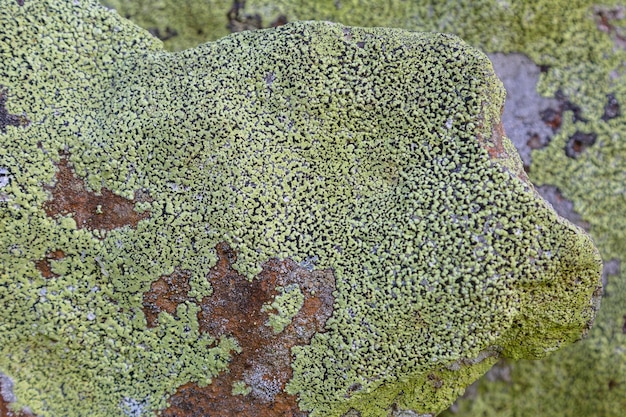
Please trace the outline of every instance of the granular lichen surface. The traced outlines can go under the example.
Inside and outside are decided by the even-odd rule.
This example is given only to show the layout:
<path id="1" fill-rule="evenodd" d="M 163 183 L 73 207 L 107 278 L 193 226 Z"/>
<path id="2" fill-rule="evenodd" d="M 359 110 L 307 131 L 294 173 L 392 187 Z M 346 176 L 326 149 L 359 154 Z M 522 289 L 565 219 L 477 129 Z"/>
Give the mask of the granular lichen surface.
<path id="1" fill-rule="evenodd" d="M 319 416 L 337 416 L 356 408 L 364 416 L 383 416 L 392 404 L 422 412 L 439 412 L 501 356 L 533 359 L 579 338 L 593 320 L 600 262 L 591 241 L 581 230 L 559 218 L 518 174 L 522 169 L 497 125 L 504 94 L 487 58 L 452 35 L 410 33 L 402 30 L 349 28 L 329 23 L 298 23 L 267 31 L 242 33 L 178 53 L 165 53 L 159 40 L 92 2 L 0 1 L 2 112 L 12 117 L 0 134 L 0 307 L 0 370 L 14 380 L 16 407 L 27 406 L 39 415 L 143 415 L 167 408 L 167 398 L 182 386 L 204 387 L 227 373 L 234 357 L 246 351 L 241 338 L 205 324 L 201 303 L 218 293 L 206 279 L 219 259 L 215 248 L 226 244 L 237 254 L 232 269 L 254 283 L 267 263 L 288 259 L 306 269 L 331 270 L 336 281 L 332 314 L 310 341 L 291 348 L 293 374 L 281 395 L 294 397 L 302 411 Z M 274 295 L 259 306 L 260 326 L 273 337 L 288 333 L 312 294 L 300 283 L 287 282 L 265 293 Z M 96 204 L 83 222 L 76 208 L 54 210 L 55 184 L 64 168 L 74 171 L 65 177 L 83 181 L 72 191 L 110 197 L 116 204 Z M 233 395 L 255 395 L 245 376 L 231 383 Z M 174 294 L 166 283 L 187 279 L 184 297 Z M 159 304 L 158 288 L 168 295 L 167 304 Z"/>

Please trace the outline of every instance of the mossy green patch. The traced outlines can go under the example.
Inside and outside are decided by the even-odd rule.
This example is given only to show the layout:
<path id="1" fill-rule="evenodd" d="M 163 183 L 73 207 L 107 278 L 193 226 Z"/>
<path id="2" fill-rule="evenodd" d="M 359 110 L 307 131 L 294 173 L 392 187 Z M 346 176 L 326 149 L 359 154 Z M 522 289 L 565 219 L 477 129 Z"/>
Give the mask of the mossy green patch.
<path id="1" fill-rule="evenodd" d="M 542 183 L 557 185 L 592 227 L 591 233 L 599 243 L 604 259 L 623 260 L 625 206 L 621 193 L 624 153 L 625 110 L 626 104 L 623 40 L 625 27 L 622 2 L 614 0 L 599 3 L 587 0 L 504 1 L 486 0 L 467 2 L 395 1 L 362 0 L 358 2 L 334 1 L 247 0 L 245 14 L 259 14 L 265 24 L 284 14 L 288 20 L 326 19 L 352 25 L 393 26 L 414 30 L 454 32 L 473 45 L 492 52 L 522 52 L 547 69 L 538 88 L 544 95 L 553 95 L 560 89 L 574 105 L 580 107 L 587 122 L 568 123 L 572 115 L 565 115 L 566 127 L 551 147 L 534 155 L 535 161 L 531 168 L 531 178 Z M 624 337 L 619 330 L 624 301 L 608 294 L 603 301 L 602 312 L 590 339 L 544 361 L 525 363 L 513 377 L 516 388 L 514 394 L 503 394 L 494 385 L 493 394 L 484 393 L 475 403 L 484 405 L 484 412 L 474 408 L 468 415 L 503 416 L 513 408 L 521 416 L 534 416 L 540 408 L 545 416 L 577 415 L 584 409 L 588 415 L 599 414 L 621 417 L 626 395 L 626 383 L 610 375 L 626 366 Z M 578 130 L 598 133 L 597 146 L 575 161 L 565 158 L 563 150 L 568 136 Z M 610 93 L 622 107 L 619 117 L 602 122 L 603 111 Z M 622 274 L 611 278 L 613 285 L 624 286 L 626 275 Z M 178 2 L 171 2 L 170 12 L 175 15 Z M 598 380 L 591 391 L 586 380 Z M 602 328 L 609 336 L 603 336 L 598 330 Z M 215 28 L 224 28 L 225 20 Z M 206 40 L 215 39 L 208 33 Z M 553 407 L 549 413 L 543 407 Z"/>
<path id="2" fill-rule="evenodd" d="M 18 403 L 42 415 L 117 415 L 124 411 L 148 414 L 165 407 L 166 396 L 188 380 L 203 385 L 228 368 L 228 360 L 239 348 L 237 340 L 198 333 L 197 305 L 180 303 L 175 315 L 160 313 L 158 326 L 148 330 L 142 310 L 143 295 L 153 281 L 178 269 L 191 272 L 192 288 L 200 297 L 212 291 L 201 279 L 216 262 L 215 245 L 225 240 L 237 253 L 236 269 L 251 280 L 269 258 L 316 259 L 316 269 L 333 269 L 336 279 L 335 307 L 325 333 L 316 334 L 310 345 L 294 349 L 293 377 L 287 388 L 312 415 L 334 416 L 354 407 L 364 416 L 381 415 L 393 402 L 425 412 L 439 412 L 494 361 L 491 351 L 515 357 L 539 357 L 578 338 L 595 315 L 591 300 L 601 265 L 589 237 L 559 217 L 515 173 L 515 165 L 491 159 L 476 136 L 488 142 L 505 95 L 486 57 L 454 36 L 389 29 L 359 29 L 328 23 L 298 23 L 267 31 L 242 33 L 178 53 L 164 53 L 161 42 L 91 1 L 75 2 L 52 0 L 24 3 L 0 1 L 0 22 L 5 36 L 0 41 L 0 81 L 6 88 L 7 113 L 27 115 L 30 125 L 10 126 L 0 136 L 0 166 L 4 171 L 0 217 L 0 370 L 14 379 Z M 104 187 L 130 200 L 138 190 L 151 197 L 136 207 L 151 214 L 136 226 L 104 232 L 78 229 L 71 215 L 50 219 L 42 208 L 60 156 L 67 154 L 77 174 L 95 193 Z M 58 249 L 66 255 L 52 266 L 58 277 L 45 279 L 34 263 Z M 298 304 L 297 292 L 276 297 L 287 318 Z"/>

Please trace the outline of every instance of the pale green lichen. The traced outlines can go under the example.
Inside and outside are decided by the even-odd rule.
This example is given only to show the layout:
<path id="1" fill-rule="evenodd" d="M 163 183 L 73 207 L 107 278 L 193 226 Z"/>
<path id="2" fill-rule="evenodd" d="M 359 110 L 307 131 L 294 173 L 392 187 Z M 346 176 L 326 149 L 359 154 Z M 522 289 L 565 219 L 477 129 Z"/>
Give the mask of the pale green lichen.
<path id="1" fill-rule="evenodd" d="M 560 89 L 574 105 L 580 106 L 586 119 L 598 121 L 591 124 L 579 121 L 576 126 L 569 124 L 570 114 L 565 114 L 566 128 L 549 148 L 534 156 L 531 174 L 532 179 L 547 184 L 556 184 L 592 227 L 591 233 L 597 241 L 605 259 L 624 260 L 625 205 L 620 193 L 621 175 L 626 169 L 622 165 L 626 151 L 620 147 L 626 130 L 625 52 L 614 44 L 626 26 L 623 18 L 610 21 L 614 28 L 610 34 L 598 30 L 599 18 L 597 12 L 623 9 L 621 2 L 614 0 L 601 2 L 558 0 L 449 2 L 362 0 L 358 2 L 330 1 L 301 2 L 286 0 L 247 0 L 245 14 L 259 14 L 265 25 L 283 14 L 289 20 L 326 19 L 354 25 L 393 26 L 412 30 L 443 31 L 457 34 L 471 44 L 492 52 L 522 52 L 549 69 L 542 76 L 539 88 L 542 93 L 553 96 Z M 538 414 L 555 417 L 600 414 L 605 416 L 621 417 L 626 406 L 626 336 L 620 331 L 625 301 L 619 296 L 626 293 L 626 267 L 621 273 L 610 277 L 601 312 L 589 339 L 540 362 L 521 362 L 513 367 L 512 384 L 484 382 L 481 396 L 464 415 L 502 416 L 515 411 L 516 415 L 532 417 Z M 563 151 L 567 136 L 579 128 L 599 133 L 598 142 L 603 144 L 575 161 L 565 158 Z M 604 122 L 599 122 L 609 93 L 614 94 L 622 108 L 620 117 Z M 172 15 L 181 2 L 162 2 Z M 186 47 L 215 38 L 214 34 L 208 33 L 204 40 L 191 40 Z M 226 23 L 226 18 L 214 28 L 221 31 Z M 589 386 L 596 387 L 590 395 Z"/>
<path id="2" fill-rule="evenodd" d="M 276 286 L 277 294 L 273 302 L 265 304 L 262 308 L 263 312 L 270 312 L 268 321 L 266 324 L 272 328 L 275 334 L 281 333 L 285 327 L 289 325 L 294 317 L 298 314 L 304 303 L 304 295 L 297 284 L 291 284 L 286 287 Z"/>
<path id="3" fill-rule="evenodd" d="M 233 383 L 232 390 L 232 395 L 240 395 L 245 396 L 251 393 L 253 389 L 249 386 L 243 381 L 236 381 Z"/>
<path id="4" fill-rule="evenodd" d="M 114 415 L 139 405 L 145 415 L 165 407 L 165 397 L 188 380 L 203 384 L 227 368 L 229 356 L 239 349 L 236 340 L 198 333 L 197 306 L 184 302 L 173 315 L 160 313 L 158 328 L 147 329 L 141 299 L 153 281 L 180 268 L 199 280 L 216 261 L 214 246 L 224 240 L 239 254 L 235 267 L 251 279 L 268 258 L 316 259 L 316 269 L 333 268 L 337 282 L 336 301 L 326 332 L 314 336 L 311 345 L 295 348 L 294 376 L 287 387 L 313 415 L 334 416 L 355 408 L 364 416 L 382 415 L 391 404 L 426 412 L 440 411 L 496 360 L 483 352 L 490 347 L 511 357 L 536 357 L 578 338 L 595 313 L 589 299 L 597 283 L 600 262 L 588 237 L 559 217 L 505 166 L 490 159 L 475 137 L 491 138 L 493 118 L 502 105 L 503 91 L 486 57 L 453 36 L 412 33 L 399 30 L 350 28 L 328 23 L 301 23 L 266 32 L 245 33 L 175 54 L 164 53 L 158 40 L 91 2 L 39 1 L 0 1 L 2 82 L 8 89 L 7 111 L 29 116 L 30 126 L 8 127 L 0 148 L 0 166 L 9 172 L 0 213 L 0 370 L 14 379 L 18 406 L 26 405 L 40 415 Z M 141 188 L 153 199 L 138 206 L 152 214 L 136 226 L 98 234 L 77 228 L 73 218 L 49 219 L 42 208 L 61 151 L 67 151 L 78 176 L 96 192 L 103 186 L 129 199 Z M 66 254 L 52 266 L 60 276 L 46 281 L 33 263 L 55 249 Z M 192 290 L 207 296 L 211 289 L 203 284 Z"/>
<path id="5" fill-rule="evenodd" d="M 532 181 L 556 185 L 590 226 L 590 231 L 604 259 L 621 261 L 621 271 L 609 277 L 599 316 L 588 339 L 538 362 L 521 361 L 512 365 L 511 383 L 492 383 L 485 381 L 481 386 L 481 395 L 473 404 L 467 403 L 456 415 L 501 417 L 508 415 L 531 417 L 538 415 L 555 417 L 587 415 L 621 417 L 626 409 L 626 334 L 623 330 L 626 300 L 626 257 L 626 203 L 624 196 L 626 149 L 626 76 L 624 38 L 626 31 L 626 15 L 623 2 L 618 0 L 595 2 L 591 0 L 523 0 L 505 1 L 486 0 L 467 2 L 397 1 L 366 0 L 357 2 L 333 1 L 300 2 L 287 0 L 247 0 L 246 13 L 259 13 L 267 23 L 282 13 L 288 20 L 323 19 L 354 25 L 394 26 L 414 30 L 442 31 L 456 34 L 474 46 L 490 52 L 521 52 L 532 58 L 535 63 L 548 69 L 542 74 L 538 90 L 544 95 L 553 96 L 560 90 L 573 106 L 578 106 L 584 119 L 574 122 L 572 113 L 563 114 L 564 125 L 547 148 L 534 153 L 530 174 Z M 596 144 L 576 159 L 567 158 L 564 152 L 567 138 L 577 131 L 597 134 Z M 618 116 L 609 120 L 601 119 L 610 93 L 621 106 Z"/>
<path id="6" fill-rule="evenodd" d="M 200 300 L 204 297 L 210 296 L 213 292 L 212 288 L 210 284 L 204 275 L 195 274 L 190 277 L 189 283 L 191 288 L 192 289 L 188 292 L 187 297 L 198 300 Z"/>
<path id="7" fill-rule="evenodd" d="M 149 30 L 153 35 L 163 40 L 165 48 L 172 51 L 176 51 L 192 47 L 210 40 L 214 40 L 229 34 L 227 15 L 234 4 L 232 0 L 174 1 L 134 0 L 101 0 L 102 5 L 116 9 L 122 16 Z"/>

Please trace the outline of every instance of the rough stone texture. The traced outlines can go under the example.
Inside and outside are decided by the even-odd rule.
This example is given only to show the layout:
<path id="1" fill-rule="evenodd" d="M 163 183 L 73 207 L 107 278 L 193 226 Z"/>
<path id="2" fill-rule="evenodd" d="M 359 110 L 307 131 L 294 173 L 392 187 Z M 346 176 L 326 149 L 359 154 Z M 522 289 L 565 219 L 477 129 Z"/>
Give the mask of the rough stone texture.
<path id="1" fill-rule="evenodd" d="M 453 36 L 413 33 L 398 30 L 350 28 L 330 23 L 295 23 L 272 31 L 243 33 L 176 54 L 164 53 L 160 41 L 91 2 L 39 1 L 21 2 L 1 1 L 0 22 L 6 35 L 1 44 L 5 115 L 23 115 L 29 123 L 7 123 L 0 160 L 2 175 L 0 298 L 3 318 L 0 336 L 0 369 L 15 381 L 16 407 L 27 405 L 41 415 L 133 415 L 194 412 L 189 404 L 202 397 L 203 409 L 263 415 L 342 415 L 433 414 L 442 410 L 500 357 L 538 358 L 581 337 L 588 330 L 598 307 L 600 260 L 588 236 L 556 215 L 527 182 L 518 156 L 499 123 L 504 93 L 486 57 Z M 54 187 L 67 183 L 69 196 L 89 203 L 68 208 Z M 98 226 L 96 219 L 114 213 L 110 227 Z"/>

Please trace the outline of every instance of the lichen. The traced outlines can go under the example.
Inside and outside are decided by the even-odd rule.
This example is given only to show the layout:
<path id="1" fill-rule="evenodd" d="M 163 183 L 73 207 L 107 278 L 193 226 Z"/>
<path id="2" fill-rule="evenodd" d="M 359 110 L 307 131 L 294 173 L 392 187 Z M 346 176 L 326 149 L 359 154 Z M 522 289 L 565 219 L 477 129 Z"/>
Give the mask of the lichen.
<path id="1" fill-rule="evenodd" d="M 229 34 L 227 17 L 234 4 L 232 0 L 185 1 L 181 2 L 170 1 L 136 0 L 102 0 L 101 3 L 105 6 L 117 10 L 122 17 L 129 19 L 147 30 L 154 36 L 162 40 L 166 49 L 173 51 L 182 50 L 205 42 L 209 40 L 214 40 Z"/>
<path id="2" fill-rule="evenodd" d="M 286 287 L 276 286 L 278 294 L 271 303 L 267 303 L 262 307 L 262 311 L 266 311 L 271 312 L 267 324 L 273 329 L 274 333 L 279 333 L 283 331 L 286 326 L 290 324 L 292 319 L 300 310 L 304 303 L 304 296 L 297 284 L 292 284 Z"/>
<path id="3" fill-rule="evenodd" d="M 345 24 L 400 27 L 411 30 L 440 31 L 456 34 L 472 45 L 488 52 L 522 52 L 543 69 L 537 90 L 545 97 L 566 97 L 569 108 L 576 109 L 575 113 L 566 112 L 561 118 L 564 124 L 547 147 L 533 153 L 530 176 L 534 183 L 557 186 L 563 197 L 572 201 L 577 212 L 586 223 L 605 260 L 621 262 L 622 269 L 609 277 L 596 325 L 588 339 L 540 361 L 509 364 L 513 370 L 510 382 L 482 382 L 480 397 L 472 403 L 467 402 L 455 416 L 501 416 L 511 413 L 517 416 L 555 416 L 602 415 L 608 417 L 621 417 L 626 407 L 626 336 L 624 330 L 626 274 L 624 253 L 626 208 L 623 190 L 626 154 L 624 135 L 626 131 L 626 9 L 622 1 L 564 0 L 518 0 L 505 2 L 491 0 L 467 2 L 397 1 L 382 2 L 377 0 L 353 2 L 338 1 L 298 2 L 287 0 L 247 0 L 246 5 L 247 14 L 259 13 L 265 22 L 283 14 L 288 20 L 325 19 Z M 577 132 L 595 136 L 595 143 L 575 158 L 567 158 L 566 147 Z"/>
<path id="4" fill-rule="evenodd" d="M 233 383 L 232 392 L 233 395 L 241 395 L 245 396 L 249 394 L 252 390 L 252 388 L 247 385 L 244 381 L 235 381 L 237 382 Z"/>
<path id="5" fill-rule="evenodd" d="M 16 407 L 27 406 L 40 415 L 116 415 L 125 410 L 146 414 L 165 408 L 167 396 L 188 381 L 203 386 L 225 373 L 233 356 L 245 348 L 237 338 L 200 331 L 203 311 L 191 301 L 178 304 L 174 313 L 158 312 L 158 325 L 148 328 L 142 300 L 153 282 L 176 271 L 189 271 L 196 296 L 215 297 L 215 286 L 194 283 L 218 262 L 215 246 L 224 241 L 238 254 L 234 267 L 251 281 L 269 259 L 315 260 L 315 270 L 333 269 L 337 281 L 333 314 L 310 344 L 293 348 L 293 377 L 287 389 L 311 415 L 334 416 L 355 408 L 364 416 L 380 415 L 394 402 L 424 412 L 439 412 L 496 359 L 483 353 L 489 348 L 511 357 L 537 357 L 579 338 L 596 313 L 590 301 L 597 285 L 600 263 L 589 237 L 557 216 L 516 173 L 520 164 L 491 158 L 487 149 L 503 100 L 503 90 L 485 56 L 453 36 L 388 29 L 359 29 L 328 23 L 297 23 L 268 31 L 243 33 L 177 53 L 165 53 L 161 42 L 92 1 L 0 1 L 0 54 L 5 58 L 0 71 L 6 115 L 22 115 L 29 123 L 9 123 L 0 135 L 0 166 L 5 170 L 0 213 L 0 370 L 15 380 Z M 134 204 L 141 221 L 103 231 L 78 225 L 72 212 L 45 212 L 56 176 L 66 158 L 87 194 L 110 192 L 131 202 L 139 191 L 151 198 Z M 277 387 L 252 378 L 249 385 L 264 395 L 275 396 Z M 37 264 L 59 250 L 64 256 L 49 261 L 52 275 L 45 278 Z"/>

